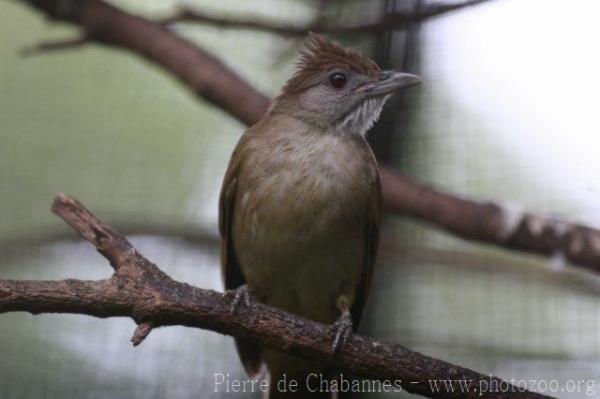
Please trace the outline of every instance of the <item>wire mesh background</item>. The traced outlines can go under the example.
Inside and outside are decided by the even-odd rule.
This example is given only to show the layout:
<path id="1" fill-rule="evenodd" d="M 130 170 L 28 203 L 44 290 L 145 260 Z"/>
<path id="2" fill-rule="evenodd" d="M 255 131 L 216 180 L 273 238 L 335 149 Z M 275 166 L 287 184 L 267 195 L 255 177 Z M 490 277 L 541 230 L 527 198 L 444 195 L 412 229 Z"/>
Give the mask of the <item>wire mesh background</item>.
<path id="1" fill-rule="evenodd" d="M 219 110 L 194 97 L 172 77 L 135 55 L 98 45 L 28 57 L 19 56 L 22 49 L 38 41 L 75 35 L 77 29 L 49 23 L 19 1 L 0 4 L 0 247 L 2 251 L 0 278 L 30 279 L 105 278 L 111 271 L 87 243 L 78 243 L 65 225 L 48 211 L 53 194 L 62 190 L 75 196 L 110 223 L 134 235 L 133 241 L 141 252 L 176 278 L 202 287 L 220 289 L 216 225 L 218 189 L 230 154 L 244 127 Z M 394 131 L 393 164 L 414 177 L 449 191 L 483 199 L 488 199 L 600 227 L 600 166 L 597 113 L 600 58 L 596 41 L 600 30 L 593 19 L 600 9 L 594 0 L 497 0 L 429 21 L 419 28 L 417 72 L 423 76 L 425 85 L 410 92 L 403 103 L 410 117 Z M 421 223 L 395 216 L 386 219 L 382 252 L 361 332 L 503 378 L 557 380 L 562 391 L 552 393 L 560 398 L 600 397 L 595 385 L 600 369 L 600 288 L 597 276 L 564 267 L 560 255 L 545 259 L 466 242 Z M 215 372 L 244 379 L 230 338 L 203 331 L 180 328 L 157 329 L 141 347 L 133 349 L 128 341 L 135 325 L 129 320 L 103 320 L 71 315 L 30 315 L 18 313 L 0 316 L 0 398 L 216 397 L 231 396 L 215 388 Z M 299 42 L 268 34 L 181 23 L 172 29 L 211 51 L 263 91 L 273 96 L 291 72 Z M 261 0 L 216 2 L 192 0 L 185 4 L 225 15 L 258 14 L 299 25 L 314 20 L 326 2 Z M 384 2 L 350 1 L 325 17 L 354 22 L 376 18 L 385 8 Z M 115 4 L 142 15 L 168 15 L 180 2 L 122 0 Z M 346 43 L 371 52 L 377 44 L 371 40 L 351 38 Z M 570 380 L 586 382 L 576 392 L 566 392 Z"/>

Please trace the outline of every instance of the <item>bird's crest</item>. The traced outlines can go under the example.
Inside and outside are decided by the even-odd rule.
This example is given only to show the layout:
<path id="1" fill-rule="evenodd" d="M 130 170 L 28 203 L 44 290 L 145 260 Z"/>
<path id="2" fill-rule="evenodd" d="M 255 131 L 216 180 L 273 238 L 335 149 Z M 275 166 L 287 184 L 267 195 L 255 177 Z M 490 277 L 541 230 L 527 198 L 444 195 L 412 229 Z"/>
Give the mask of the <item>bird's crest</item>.
<path id="1" fill-rule="evenodd" d="M 345 68 L 368 75 L 372 75 L 380 70 L 379 66 L 372 60 L 345 47 L 336 42 L 330 41 L 323 36 L 310 32 L 305 48 L 300 52 L 300 56 L 295 74 L 292 77 L 285 85 L 282 92 L 285 94 L 293 94 L 301 92 L 308 88 L 315 78 L 324 71 L 339 68 Z"/>

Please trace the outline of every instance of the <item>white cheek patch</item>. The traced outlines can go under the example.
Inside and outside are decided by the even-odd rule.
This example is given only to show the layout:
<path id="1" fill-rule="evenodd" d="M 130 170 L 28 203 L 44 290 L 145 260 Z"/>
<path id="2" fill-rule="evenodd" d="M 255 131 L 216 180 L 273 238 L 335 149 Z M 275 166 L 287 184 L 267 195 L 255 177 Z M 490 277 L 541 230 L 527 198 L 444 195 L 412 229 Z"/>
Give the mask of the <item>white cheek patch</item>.
<path id="1" fill-rule="evenodd" d="M 336 128 L 340 133 L 349 132 L 359 134 L 364 137 L 369 129 L 371 128 L 378 119 L 385 103 L 389 97 L 389 95 L 384 97 L 367 99 L 361 103 L 340 122 Z"/>

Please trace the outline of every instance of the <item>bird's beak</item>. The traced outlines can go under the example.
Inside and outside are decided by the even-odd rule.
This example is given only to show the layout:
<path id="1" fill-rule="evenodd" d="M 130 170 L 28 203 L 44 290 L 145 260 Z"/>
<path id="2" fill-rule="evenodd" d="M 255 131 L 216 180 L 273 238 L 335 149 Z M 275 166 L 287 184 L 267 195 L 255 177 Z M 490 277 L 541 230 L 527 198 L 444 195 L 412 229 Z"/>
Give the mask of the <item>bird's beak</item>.
<path id="1" fill-rule="evenodd" d="M 376 80 L 365 87 L 365 93 L 368 98 L 377 97 L 387 95 L 399 90 L 399 89 L 413 86 L 422 82 L 421 77 L 413 74 L 394 71 L 381 71 L 376 75 Z"/>

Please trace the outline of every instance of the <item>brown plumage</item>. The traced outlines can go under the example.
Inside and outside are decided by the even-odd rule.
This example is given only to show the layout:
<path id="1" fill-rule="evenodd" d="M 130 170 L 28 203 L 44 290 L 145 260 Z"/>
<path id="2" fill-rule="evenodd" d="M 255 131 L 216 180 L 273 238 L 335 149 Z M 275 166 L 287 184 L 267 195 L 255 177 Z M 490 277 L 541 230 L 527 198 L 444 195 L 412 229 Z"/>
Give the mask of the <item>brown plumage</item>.
<path id="1" fill-rule="evenodd" d="M 311 32 L 305 47 L 300 53 L 300 57 L 297 64 L 296 74 L 283 86 L 282 95 L 296 94 L 301 92 L 306 89 L 309 84 L 324 71 L 333 70 L 339 68 L 344 68 L 364 74 L 368 76 L 373 76 L 381 70 L 378 65 L 370 59 L 362 55 L 342 46 L 338 43 L 329 41 L 322 36 Z"/>
<path id="2" fill-rule="evenodd" d="M 417 78 L 413 75 L 382 71 L 370 60 L 316 35 L 311 35 L 307 48 L 302 54 L 299 71 L 291 78 L 267 115 L 244 133 L 234 151 L 225 176 L 221 193 L 219 225 L 222 238 L 222 271 L 226 290 L 233 290 L 245 284 L 251 295 L 262 302 L 322 323 L 333 324 L 332 333 L 342 342 L 352 326 L 357 327 L 369 291 L 379 234 L 381 192 L 376 161 L 363 135 L 378 116 L 389 92 L 415 83 Z M 236 339 L 237 349 L 246 371 L 254 377 L 265 363 L 271 376 L 270 398 L 309 398 L 329 397 L 328 392 L 314 393 L 306 384 L 310 373 L 329 375 L 325 365 L 261 347 L 249 340 Z M 284 378 L 298 380 L 300 391 L 294 394 L 278 392 L 275 381 Z"/>

